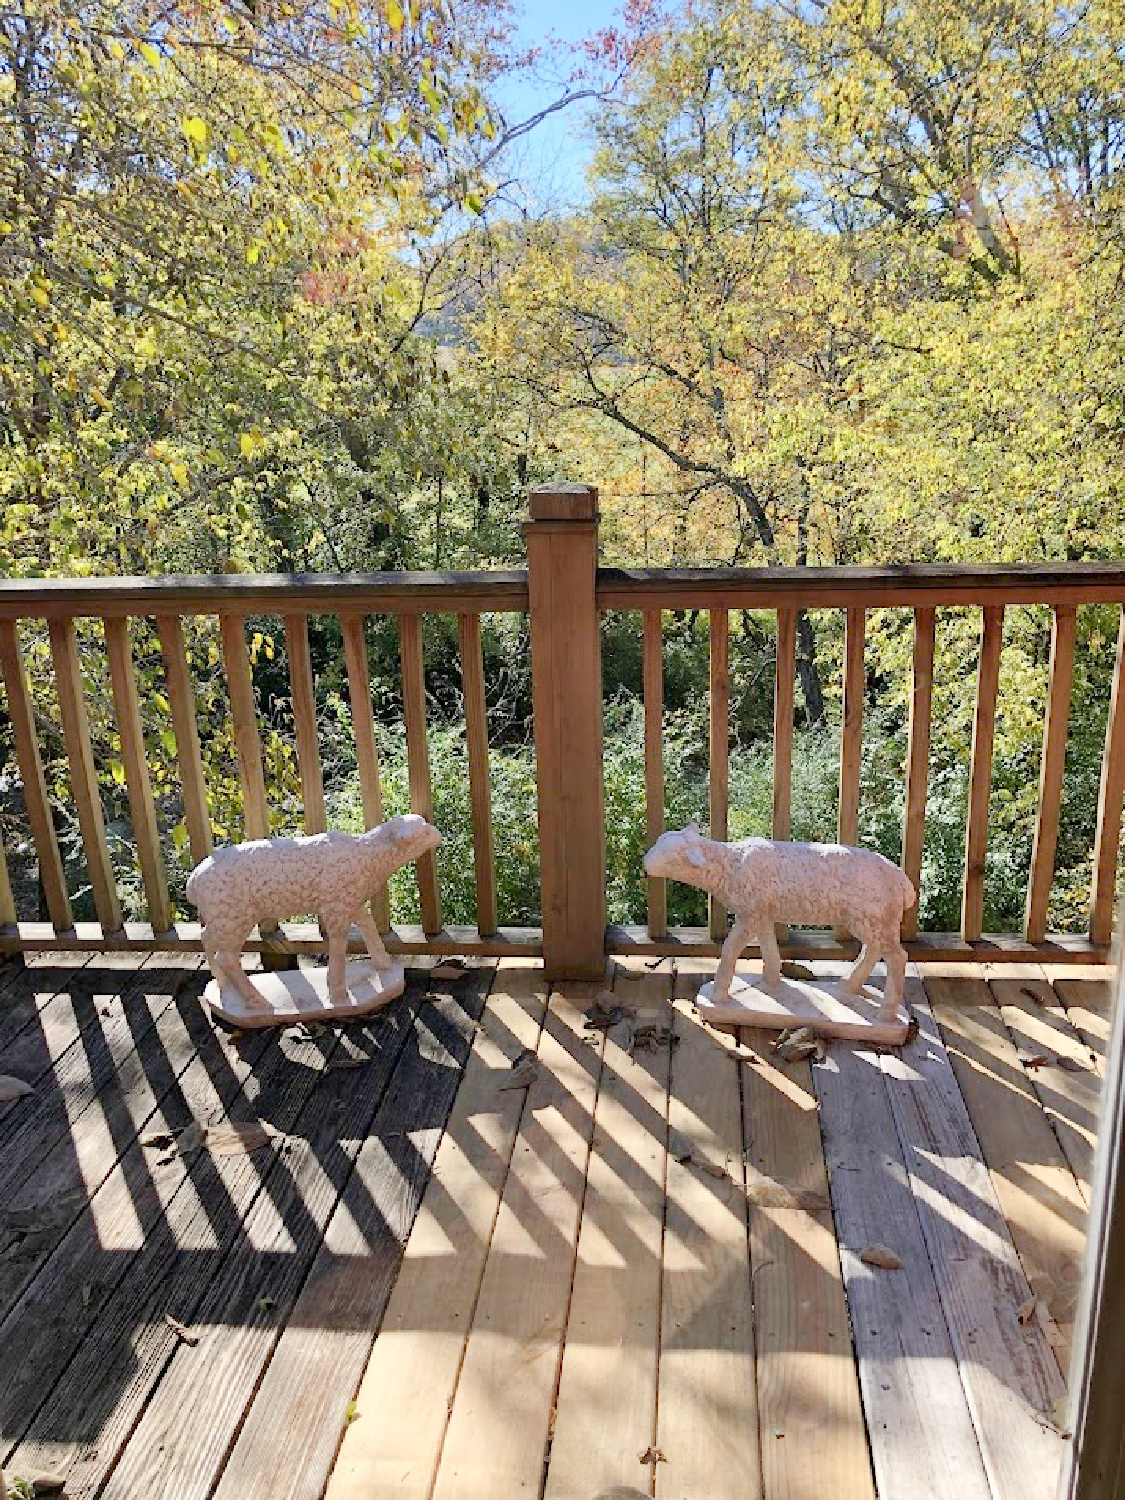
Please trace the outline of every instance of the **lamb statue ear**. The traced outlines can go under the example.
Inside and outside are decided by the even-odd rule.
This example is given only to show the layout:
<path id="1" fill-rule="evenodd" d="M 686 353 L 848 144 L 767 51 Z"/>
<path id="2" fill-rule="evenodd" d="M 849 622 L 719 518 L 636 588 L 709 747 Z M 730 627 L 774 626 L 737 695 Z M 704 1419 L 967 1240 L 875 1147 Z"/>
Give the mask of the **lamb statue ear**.
<path id="1" fill-rule="evenodd" d="M 685 835 L 690 838 L 699 838 L 700 831 L 698 822 L 693 820 L 688 824 L 684 830 Z"/>
<path id="2" fill-rule="evenodd" d="M 690 845 L 685 851 L 685 856 L 689 864 L 697 868 L 705 867 L 706 859 L 702 849 Z"/>

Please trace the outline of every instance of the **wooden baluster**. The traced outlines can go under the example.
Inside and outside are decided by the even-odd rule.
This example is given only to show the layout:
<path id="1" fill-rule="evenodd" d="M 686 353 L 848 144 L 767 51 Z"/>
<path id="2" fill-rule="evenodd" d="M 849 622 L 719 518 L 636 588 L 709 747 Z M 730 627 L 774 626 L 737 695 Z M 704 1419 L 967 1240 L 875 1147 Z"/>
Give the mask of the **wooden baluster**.
<path id="1" fill-rule="evenodd" d="M 983 617 L 971 763 L 962 913 L 962 936 L 967 942 L 979 939 L 983 929 L 984 886 L 994 733 L 1002 642 L 1003 606 L 985 606 Z"/>
<path id="2" fill-rule="evenodd" d="M 301 777 L 305 835 L 314 835 L 326 831 L 327 823 L 316 713 L 315 692 L 306 617 L 301 614 L 284 616 L 284 623 L 295 728 L 299 773 Z"/>
<path id="3" fill-rule="evenodd" d="M 936 620 L 935 609 L 921 606 L 914 611 L 913 677 L 907 758 L 907 781 L 903 831 L 902 868 L 919 893 L 925 830 L 929 752 L 932 715 L 932 691 Z M 902 937 L 908 941 L 917 935 L 919 902 L 902 915 Z"/>
<path id="4" fill-rule="evenodd" d="M 791 836 L 792 757 L 794 730 L 797 613 L 795 608 L 785 607 L 777 610 L 774 724 L 773 812 L 773 839 L 788 840 Z"/>
<path id="5" fill-rule="evenodd" d="M 428 748 L 423 651 L 420 618 L 414 614 L 399 615 L 399 625 L 404 717 L 406 729 L 410 799 L 412 811 L 433 822 L 433 797 Z M 437 869 L 433 852 L 428 852 L 415 862 L 424 931 L 428 936 L 443 930 Z"/>
<path id="6" fill-rule="evenodd" d="M 156 617 L 156 626 L 161 645 L 165 679 L 169 700 L 190 850 L 193 861 L 198 864 L 212 852 L 213 841 L 200 746 L 195 693 L 189 670 L 182 624 L 179 616 L 164 614 Z"/>
<path id="7" fill-rule="evenodd" d="M 364 817 L 365 828 L 372 829 L 384 821 L 380 775 L 371 700 L 370 680 L 363 617 L 359 615 L 341 616 L 341 624 L 356 747 L 357 763 Z M 381 932 L 387 932 L 391 927 L 387 886 L 381 886 L 372 897 L 371 910 Z"/>
<path id="8" fill-rule="evenodd" d="M 39 873 L 49 916 L 57 933 L 74 927 L 62 861 L 48 795 L 24 663 L 15 620 L 0 621 L 0 666 L 6 689 L 8 717 L 11 723 L 29 821 L 38 859 Z"/>
<path id="9" fill-rule="evenodd" d="M 651 846 L 660 836 L 665 826 L 663 752 L 662 741 L 663 711 L 662 611 L 655 609 L 644 612 L 643 659 L 644 730 L 647 843 Z M 647 884 L 648 931 L 651 938 L 663 938 L 667 932 L 667 884 L 665 879 L 648 877 Z"/>
<path id="10" fill-rule="evenodd" d="M 491 808 L 486 702 L 480 616 L 474 613 L 462 613 L 458 619 L 474 848 L 474 859 L 478 929 L 481 935 L 492 935 L 498 930 L 496 877 Z"/>
<path id="11" fill-rule="evenodd" d="M 243 833 L 246 840 L 266 839 L 269 835 L 267 802 L 256 703 L 243 619 L 239 615 L 220 614 L 219 625 L 235 741 L 239 778 L 243 796 Z"/>
<path id="12" fill-rule="evenodd" d="M 96 913 L 104 934 L 120 932 L 122 925 L 122 916 L 105 833 L 104 818 L 91 743 L 74 620 L 51 620 L 49 627 L 50 644 L 57 689 L 64 741 L 70 768 L 71 788 L 79 824 Z"/>
<path id="13" fill-rule="evenodd" d="M 173 927 L 173 919 L 149 770 L 146 757 L 133 657 L 127 618 L 105 619 L 104 627 L 112 690 L 125 774 L 126 789 L 134 840 L 146 895 L 149 921 L 155 933 L 165 933 Z"/>
<path id="14" fill-rule="evenodd" d="M 710 836 L 719 842 L 726 841 L 728 833 L 729 768 L 729 617 L 726 608 L 711 608 L 710 615 L 709 684 L 710 688 L 710 753 L 709 806 Z M 715 941 L 721 941 L 727 936 L 727 911 L 714 897 L 709 897 L 710 934 Z"/>
<path id="15" fill-rule="evenodd" d="M 17 912 L 7 864 L 6 853 L 0 843 L 0 928 L 15 926 L 17 922 Z"/>
<path id="16" fill-rule="evenodd" d="M 1119 629 L 1116 660 L 1102 766 L 1093 867 L 1089 932 L 1092 943 L 1107 946 L 1112 937 L 1123 796 L 1125 792 L 1125 610 L 1123 610 Z"/>
<path id="17" fill-rule="evenodd" d="M 1075 647 L 1076 610 L 1073 605 L 1059 605 L 1053 616 L 1048 698 L 1042 754 L 1039 796 L 1030 876 L 1025 913 L 1025 933 L 1029 941 L 1039 943 L 1046 934 L 1049 897 L 1053 878 L 1068 730 Z"/>
<path id="18" fill-rule="evenodd" d="M 863 700 L 865 685 L 864 651 L 865 645 L 865 613 L 863 609 L 849 608 L 846 613 L 845 653 L 838 819 L 838 842 L 854 846 L 858 837 L 862 743 Z"/>

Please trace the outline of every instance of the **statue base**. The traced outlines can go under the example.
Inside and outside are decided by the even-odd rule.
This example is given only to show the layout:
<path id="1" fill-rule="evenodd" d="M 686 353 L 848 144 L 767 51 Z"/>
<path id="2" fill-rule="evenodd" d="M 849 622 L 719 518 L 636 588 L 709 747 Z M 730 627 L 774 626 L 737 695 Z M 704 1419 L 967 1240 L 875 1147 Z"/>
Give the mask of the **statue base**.
<path id="1" fill-rule="evenodd" d="M 906 1041 L 910 1022 L 909 1014 L 902 1007 L 891 1020 L 880 1017 L 883 995 L 867 985 L 855 993 L 845 990 L 842 981 L 828 979 L 812 982 L 782 977 L 775 986 L 767 986 L 761 976 L 734 976 L 727 1001 L 714 1003 L 712 981 L 702 986 L 694 1002 L 699 1015 L 706 1023 L 722 1027 L 741 1026 L 778 1030 L 805 1026 L 817 1035 L 898 1046 Z"/>
<path id="2" fill-rule="evenodd" d="M 380 971 L 367 959 L 347 962 L 345 973 L 348 994 L 345 1002 L 337 1004 L 329 999 L 326 966 L 259 973 L 248 976 L 263 998 L 263 1006 L 253 1006 L 231 985 L 221 986 L 213 979 L 204 993 L 204 1000 L 214 1017 L 241 1030 L 293 1024 L 352 1020 L 379 1010 L 403 993 L 405 986 L 403 965 L 396 963 Z"/>

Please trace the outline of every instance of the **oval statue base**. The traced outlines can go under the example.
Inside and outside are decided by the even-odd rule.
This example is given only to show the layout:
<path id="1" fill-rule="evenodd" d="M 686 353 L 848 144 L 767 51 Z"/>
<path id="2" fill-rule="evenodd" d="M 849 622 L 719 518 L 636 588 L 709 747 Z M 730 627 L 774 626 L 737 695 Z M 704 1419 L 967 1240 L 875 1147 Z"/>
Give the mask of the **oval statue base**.
<path id="1" fill-rule="evenodd" d="M 880 1018 L 883 995 L 867 985 L 857 993 L 846 992 L 841 981 L 824 979 L 815 983 L 782 977 L 777 984 L 768 987 L 760 976 L 735 975 L 727 1002 L 714 1003 L 712 982 L 702 985 L 695 1002 L 699 1016 L 707 1023 L 723 1027 L 742 1026 L 779 1030 L 805 1026 L 818 1035 L 900 1046 L 907 1040 L 910 1017 L 902 1007 L 893 1019 Z"/>
<path id="2" fill-rule="evenodd" d="M 259 973 L 248 976 L 263 998 L 262 1007 L 253 1007 L 242 994 L 229 985 L 221 988 L 215 979 L 207 987 L 204 998 L 213 1016 L 241 1030 L 303 1022 L 346 1021 L 377 1011 L 402 994 L 406 985 L 403 965 L 395 963 L 385 970 L 378 970 L 367 960 L 356 960 L 346 964 L 347 1001 L 337 1004 L 328 997 L 327 968 L 323 966 Z"/>

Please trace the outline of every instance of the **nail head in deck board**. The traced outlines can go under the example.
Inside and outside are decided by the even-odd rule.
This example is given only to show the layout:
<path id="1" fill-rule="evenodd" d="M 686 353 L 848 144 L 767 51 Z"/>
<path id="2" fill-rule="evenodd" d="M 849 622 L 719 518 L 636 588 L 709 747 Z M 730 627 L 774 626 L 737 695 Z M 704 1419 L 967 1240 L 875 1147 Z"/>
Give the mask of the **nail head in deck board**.
<path id="1" fill-rule="evenodd" d="M 661 1290 L 656 1446 L 667 1460 L 655 1467 L 656 1500 L 677 1500 L 692 1492 L 706 1497 L 733 1494 L 752 1500 L 762 1494 L 749 1249 L 742 1164 L 743 1141 L 738 1061 L 731 1050 L 703 1027 L 683 1001 L 668 1016 L 680 1040 L 672 1055 L 668 1108 L 668 1128 L 692 1146 L 692 1160 L 683 1164 L 668 1152 Z M 702 1160 L 726 1175 L 713 1177 L 698 1165 Z"/>
<path id="2" fill-rule="evenodd" d="M 593 1047 L 583 1044 L 583 1011 L 597 993 L 593 985 L 565 984 L 553 989 L 537 1055 L 548 1082 L 532 1084 L 532 1090 L 550 1090 L 550 1108 L 525 1107 L 494 1229 L 431 1500 L 487 1500 L 539 1491 L 572 1282 L 603 1037 Z"/>
<path id="3" fill-rule="evenodd" d="M 446 996 L 429 1002 L 418 1012 L 421 1026 L 439 1017 L 444 1024 L 441 1044 L 433 1035 L 419 1048 L 406 1047 L 358 1154 L 355 1167 L 325 1229 L 323 1239 L 257 1390 L 213 1496 L 215 1500 L 275 1500 L 281 1490 L 292 1500 L 320 1500 L 347 1421 L 348 1407 L 358 1386 L 400 1266 L 403 1250 L 429 1177 L 492 976 L 491 966 L 473 970 L 454 998 Z M 434 1046 L 449 1050 L 439 1057 Z"/>
<path id="4" fill-rule="evenodd" d="M 1120 852 L 1122 799 L 1125 794 L 1125 608 L 1119 626 L 1115 666 L 1102 763 L 1093 868 L 1089 930 L 1093 943 L 1108 944 L 1112 935 L 1117 870 Z"/>
<path id="5" fill-rule="evenodd" d="M 1065 1387 L 1058 1363 L 1038 1320 L 1022 1324 L 1018 1312 L 1029 1300 L 1030 1288 L 1018 1258 L 936 1025 L 926 1003 L 919 979 L 909 979 L 907 999 L 920 1026 L 917 1038 L 880 1059 L 903 1156 L 985 1467 L 994 1495 L 1054 1500 L 1064 1441 L 1051 1422 Z"/>
<path id="6" fill-rule="evenodd" d="M 3 620 L 0 624 L 0 670 L 4 680 L 8 717 L 14 741 L 29 822 L 36 851 L 39 873 L 49 915 L 57 932 L 64 932 L 73 922 L 65 876 L 39 749 L 39 739 L 16 622 Z"/>
<path id="7" fill-rule="evenodd" d="M 498 1090 L 497 1084 L 520 1051 L 536 1052 L 545 1010 L 546 985 L 538 968 L 501 961 L 417 1219 L 355 1402 L 364 1420 L 348 1425 L 328 1486 L 327 1500 L 427 1500 L 435 1474 L 526 1096 L 519 1090 Z"/>
<path id="8" fill-rule="evenodd" d="M 96 1229 L 87 1214 L 60 1247 L 5 1328 L 22 1329 L 29 1364 L 48 1397 L 37 1412 L 32 1403 L 19 1418 L 20 1446 L 13 1455 L 26 1468 L 47 1468 L 67 1474 L 67 1495 L 79 1500 L 101 1486 L 165 1370 L 175 1343 L 163 1318 L 173 1306 L 183 1322 L 192 1320 L 203 1290 L 218 1272 L 276 1158 L 272 1153 L 266 1166 L 246 1155 L 213 1160 L 208 1154 L 172 1158 L 157 1168 L 151 1154 L 134 1139 L 94 1199 Z M 273 1037 L 254 1037 L 237 1053 L 228 1055 L 213 1032 L 160 1106 L 159 1122 L 173 1132 L 217 1115 L 244 1118 L 253 1111 L 249 1093 L 282 1131 L 293 1126 L 316 1084 L 324 1058 L 322 1045 L 280 1043 Z M 104 1237 L 118 1227 L 131 1234 L 139 1216 L 144 1238 L 140 1248 L 98 1258 Z M 100 1300 L 83 1308 L 81 1290 L 97 1266 Z M 48 1314 L 65 1306 L 69 1339 L 61 1342 Z"/>
<path id="9" fill-rule="evenodd" d="M 285 634 L 297 750 L 298 766 L 302 789 L 303 813 L 303 830 L 306 835 L 315 835 L 326 831 L 327 823 L 316 711 L 315 687 L 309 643 L 307 617 L 301 614 L 286 613 L 283 620 Z"/>
<path id="10" fill-rule="evenodd" d="M 941 977 L 925 974 L 923 982 L 1002 1209 L 1031 1287 L 1041 1299 L 1064 1339 L 1057 1353 L 1064 1373 L 1067 1368 L 1084 1247 L 1085 1206 L 1081 1191 L 1017 1056 L 1016 1049 L 985 984 L 979 977 Z"/>
<path id="11" fill-rule="evenodd" d="M 660 1333 L 661 1262 L 670 1046 L 655 1053 L 639 1051 L 632 1057 L 607 1036 L 596 1104 L 585 1195 L 543 1500 L 581 1500 L 612 1484 L 634 1484 L 646 1474 L 637 1459 L 655 1440 L 657 1355 Z M 613 994 L 624 989 L 628 1004 L 661 1009 L 667 1023 L 672 976 L 641 971 L 624 980 L 619 967 Z"/>
<path id="12" fill-rule="evenodd" d="M 291 1136 L 262 1159 L 247 1155 L 201 1160 L 220 1193 L 177 1194 L 166 1222 L 174 1232 L 171 1250 L 155 1242 L 136 1258 L 134 1286 L 119 1287 L 116 1327 L 97 1325 L 67 1377 L 77 1378 L 87 1350 L 127 1388 L 103 1415 L 96 1446 L 79 1455 L 68 1482 L 68 1494 L 82 1500 L 106 1483 L 110 1494 L 143 1495 L 149 1500 L 187 1500 L 210 1494 L 271 1353 L 288 1309 L 296 1298 L 385 1087 L 413 1030 L 417 987 L 368 1034 L 382 1044 L 359 1088 L 353 1069 L 334 1074 L 288 1065 L 273 1072 L 281 1091 L 276 1105 L 261 1112 Z M 195 1348 L 179 1344 L 163 1323 L 163 1314 L 171 1309 L 182 1322 L 209 1331 Z M 199 1240 L 201 1229 L 218 1248 L 210 1254 L 175 1247 Z M 280 1042 L 266 1052 L 266 1066 L 276 1067 Z M 139 1330 L 123 1337 L 121 1320 Z M 307 1060 L 322 1050 L 307 1042 Z"/>
<path id="13" fill-rule="evenodd" d="M 399 616 L 402 699 L 407 744 L 408 774 L 411 811 L 422 816 L 432 823 L 434 819 L 432 786 L 428 745 L 425 693 L 423 645 L 420 620 L 415 616 Z M 432 851 L 414 861 L 424 931 L 428 934 L 440 932 L 442 925 L 441 907 L 436 858 Z"/>
<path id="14" fill-rule="evenodd" d="M 1075 649 L 1076 609 L 1072 606 L 1060 606 L 1053 613 L 1048 696 L 1041 761 L 1040 779 L 1031 867 L 1025 912 L 1025 930 L 1030 941 L 1039 941 L 1046 932 L 1049 900 L 1053 878 L 1065 764 Z"/>
<path id="15" fill-rule="evenodd" d="M 131 826 L 146 898 L 148 920 L 156 932 L 168 931 L 172 924 L 172 914 L 149 769 L 147 762 L 136 682 L 136 674 L 127 619 L 105 621 L 105 637 L 115 714 L 120 741 Z"/>
<path id="16" fill-rule="evenodd" d="M 878 1492 L 882 1500 L 993 1500 L 902 1156 L 878 1056 L 844 1043 L 832 1043 L 826 1064 L 813 1069 L 837 1230 Z M 903 1262 L 900 1270 L 875 1270 L 860 1262 L 860 1253 L 873 1243 L 888 1246 Z"/>
<path id="17" fill-rule="evenodd" d="M 382 794 L 371 695 L 367 649 L 363 617 L 358 615 L 342 615 L 341 624 L 357 763 L 365 829 L 375 828 L 384 821 Z M 388 893 L 384 884 L 373 896 L 370 909 L 382 933 L 390 927 Z"/>
<path id="18" fill-rule="evenodd" d="M 665 828 L 663 745 L 663 661 L 662 612 L 658 610 L 645 611 L 643 625 L 643 687 L 645 755 L 646 836 L 651 846 Z M 667 888 L 665 879 L 649 876 L 646 881 L 649 934 L 654 937 L 663 936 L 667 929 Z"/>
<path id="19" fill-rule="evenodd" d="M 825 1204 L 821 1211 L 751 1205 L 749 1215 L 755 1320 L 756 1368 L 765 1500 L 813 1500 L 831 1493 L 854 1500 L 875 1500 L 871 1464 L 838 1248 L 834 1231 L 812 1071 L 808 1062 L 782 1063 L 769 1049 L 776 1036 L 747 1029 L 741 1035 L 756 1055 L 742 1067 L 743 1123 L 748 1175 L 768 1179 L 800 1200 Z"/>
<path id="20" fill-rule="evenodd" d="M 919 891 L 924 843 L 932 708 L 932 686 L 935 645 L 935 610 L 930 607 L 915 609 L 914 617 L 913 672 L 911 694 L 911 711 L 907 757 L 907 785 L 904 811 L 902 868 Z M 902 935 L 905 940 L 917 934 L 919 901 L 903 914 Z"/>
<path id="21" fill-rule="evenodd" d="M 461 614 L 458 621 L 471 807 L 478 929 L 484 934 L 496 933 L 497 925 L 497 902 L 495 860 L 489 772 L 487 713 L 480 617 L 476 614 Z"/>
<path id="22" fill-rule="evenodd" d="M 983 612 L 976 699 L 974 712 L 962 908 L 961 935 L 968 941 L 980 938 L 983 924 L 985 867 L 995 723 L 1001 652 L 1004 610 L 1002 606 L 986 606 Z"/>
<path id="23" fill-rule="evenodd" d="M 198 864 L 212 851 L 213 841 L 200 747 L 195 689 L 190 674 L 182 622 L 177 615 L 158 615 L 155 622 L 160 641 L 170 713 L 176 740 L 176 754 L 184 804 L 185 819 L 192 859 Z"/>
<path id="24" fill-rule="evenodd" d="M 75 625 L 72 619 L 52 620 L 49 626 L 50 646 L 64 740 L 70 772 L 70 780 L 97 917 L 105 933 L 116 932 L 122 928 L 122 915 L 106 839 L 103 812 L 90 735 Z"/>

